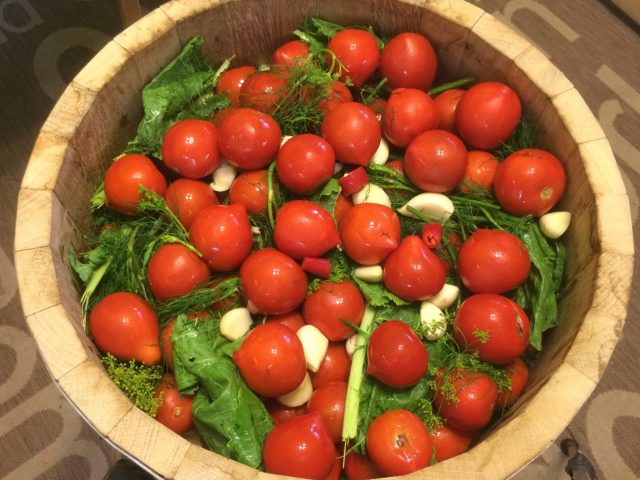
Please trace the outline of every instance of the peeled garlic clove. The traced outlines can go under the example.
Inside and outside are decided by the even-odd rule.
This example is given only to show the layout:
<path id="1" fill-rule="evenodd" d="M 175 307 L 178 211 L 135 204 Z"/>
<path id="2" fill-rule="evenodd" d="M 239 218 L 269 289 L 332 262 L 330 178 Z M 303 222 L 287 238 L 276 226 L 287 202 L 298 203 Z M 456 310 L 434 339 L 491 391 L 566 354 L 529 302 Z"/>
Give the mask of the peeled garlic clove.
<path id="1" fill-rule="evenodd" d="M 416 218 L 416 216 L 407 209 L 411 207 L 425 215 L 433 221 L 441 223 L 447 221 L 455 210 L 453 203 L 446 195 L 438 193 L 427 192 L 418 195 L 409 200 L 405 205 L 398 209 L 398 213 L 409 217 Z"/>
<path id="2" fill-rule="evenodd" d="M 458 286 L 450 284 L 445 284 L 441 290 L 433 296 L 428 298 L 427 300 L 439 308 L 444 309 L 454 304 L 460 294 L 460 290 Z"/>
<path id="3" fill-rule="evenodd" d="M 346 340 L 345 346 L 347 353 L 351 358 L 356 348 L 357 341 L 359 334 L 354 334 Z"/>
<path id="4" fill-rule="evenodd" d="M 325 358 L 329 343 L 328 338 L 323 335 L 318 328 L 312 325 L 305 325 L 298 329 L 296 333 L 302 344 L 307 367 L 312 372 L 317 372 Z"/>
<path id="5" fill-rule="evenodd" d="M 307 403 L 313 392 L 313 388 L 311 379 L 308 373 L 306 373 L 302 383 L 294 390 L 284 395 L 277 398 L 280 403 L 288 407 L 297 407 Z"/>
<path id="6" fill-rule="evenodd" d="M 359 190 L 352 195 L 352 200 L 355 205 L 363 203 L 374 203 L 384 205 L 391 208 L 391 201 L 385 190 L 375 184 L 367 183 Z"/>
<path id="7" fill-rule="evenodd" d="M 228 312 L 224 314 L 220 321 L 220 334 L 231 341 L 235 341 L 245 335 L 249 330 L 253 322 L 249 309 L 240 307 L 229 310 Z"/>
<path id="8" fill-rule="evenodd" d="M 420 321 L 426 332 L 426 338 L 431 341 L 436 340 L 444 335 L 447 330 L 447 321 L 441 309 L 429 301 L 422 301 L 420 308 Z"/>
<path id="9" fill-rule="evenodd" d="M 354 275 L 359 279 L 369 283 L 380 283 L 383 279 L 383 268 L 379 265 L 373 265 L 371 266 L 364 266 L 356 267 L 354 271 Z"/>
<path id="10" fill-rule="evenodd" d="M 571 213 L 564 211 L 556 211 L 558 212 L 553 212 L 542 215 L 539 219 L 539 225 L 542 232 L 545 236 L 551 239 L 556 239 L 563 235 L 569 227 L 571 220 Z"/>
<path id="11" fill-rule="evenodd" d="M 213 190 L 217 192 L 225 192 L 229 190 L 237 174 L 236 168 L 223 160 L 212 174 L 213 181 L 210 185 Z"/>
<path id="12" fill-rule="evenodd" d="M 280 145 L 281 149 L 286 142 L 292 138 L 294 137 L 290 135 L 284 135 L 281 140 Z"/>
<path id="13" fill-rule="evenodd" d="M 382 165 L 386 163 L 389 157 L 389 147 L 387 141 L 382 137 L 378 148 L 372 157 L 370 162 L 375 164 Z"/>

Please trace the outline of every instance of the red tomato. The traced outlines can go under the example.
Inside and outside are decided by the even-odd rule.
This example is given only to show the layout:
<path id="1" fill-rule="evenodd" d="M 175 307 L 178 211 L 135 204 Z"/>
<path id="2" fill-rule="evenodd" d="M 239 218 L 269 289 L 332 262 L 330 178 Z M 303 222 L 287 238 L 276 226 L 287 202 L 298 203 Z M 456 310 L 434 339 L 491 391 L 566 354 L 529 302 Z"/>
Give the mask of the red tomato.
<path id="1" fill-rule="evenodd" d="M 308 414 L 294 417 L 276 425 L 268 435 L 264 443 L 263 458 L 266 472 L 274 474 L 321 480 L 325 478 L 332 469 L 337 453 L 334 445 L 329 436 L 319 413 L 314 412 Z"/>
<path id="2" fill-rule="evenodd" d="M 339 81 L 335 81 L 330 84 L 327 91 L 321 100 L 317 103 L 317 108 L 326 116 L 328 112 L 334 109 L 338 105 L 344 103 L 353 101 L 352 95 L 348 87 Z"/>
<path id="3" fill-rule="evenodd" d="M 334 461 L 332 468 L 327 476 L 325 476 L 323 480 L 340 480 L 342 471 L 342 457 L 338 456 Z"/>
<path id="4" fill-rule="evenodd" d="M 382 98 L 375 98 L 368 103 L 369 108 L 375 113 L 379 121 L 381 121 L 383 113 L 386 107 L 387 100 Z"/>
<path id="5" fill-rule="evenodd" d="M 175 171 L 181 176 L 194 179 L 205 177 L 213 172 L 219 164 L 218 135 L 216 126 L 211 121 L 192 119 L 188 119 L 177 122 L 167 130 L 162 142 L 162 160 L 167 167 Z"/>
<path id="6" fill-rule="evenodd" d="M 252 108 L 271 115 L 275 110 L 277 105 L 285 96 L 287 92 L 287 78 L 283 75 L 266 71 L 256 73 L 247 77 L 240 90 L 239 100 L 241 105 Z"/>
<path id="7" fill-rule="evenodd" d="M 457 262 L 459 276 L 466 287 L 474 293 L 502 293 L 517 287 L 525 281 L 529 274 L 531 262 L 528 252 L 524 244 L 515 236 L 507 232 L 499 230 L 479 229 L 467 238 L 460 249 Z"/>
<path id="8" fill-rule="evenodd" d="M 170 298 L 181 296 L 190 292 L 209 280 L 210 272 L 205 261 L 184 245 L 179 243 L 170 243 L 161 246 L 152 256 L 147 267 L 147 278 L 153 295 L 162 303 Z"/>
<path id="9" fill-rule="evenodd" d="M 270 397 L 265 403 L 267 410 L 275 424 L 281 423 L 287 419 L 307 413 L 306 404 L 296 407 L 288 407 L 282 404 L 276 399 Z"/>
<path id="10" fill-rule="evenodd" d="M 397 248 L 400 238 L 400 223 L 395 211 L 383 205 L 371 203 L 361 203 L 351 208 L 339 225 L 340 235 L 345 252 L 352 260 L 363 265 L 376 265 L 384 260 Z"/>
<path id="11" fill-rule="evenodd" d="M 462 454 L 468 450 L 472 441 L 475 436 L 475 432 L 467 432 L 456 429 L 448 425 L 443 424 L 430 432 L 436 462 L 441 462 L 449 458 Z"/>
<path id="12" fill-rule="evenodd" d="M 455 134 L 442 130 L 430 130 L 419 135 L 410 143 L 405 152 L 404 161 L 404 167 L 406 175 L 417 187 L 425 191 L 440 193 L 453 190 L 464 177 L 467 166 L 467 151 L 463 143 Z"/>
<path id="13" fill-rule="evenodd" d="M 489 150 L 497 147 L 508 139 L 516 129 L 521 113 L 521 103 L 516 93 L 507 85 L 497 82 L 484 82 L 476 85 L 467 90 L 460 100 L 456 110 L 456 127 L 462 138 L 470 145 L 477 149 Z"/>
<path id="14" fill-rule="evenodd" d="M 439 259 L 418 236 L 413 235 L 405 238 L 397 249 L 389 255 L 384 265 L 383 278 L 384 283 L 388 290 L 401 298 L 411 301 L 419 301 L 436 294 L 441 290 L 445 282 L 445 275 L 444 268 Z"/>
<path id="15" fill-rule="evenodd" d="M 529 339 L 530 327 L 528 317 L 518 304 L 511 299 L 495 294 L 476 294 L 467 298 L 461 305 L 456 313 L 453 323 L 453 336 L 460 347 L 473 351 L 478 351 L 480 360 L 494 364 L 506 364 L 512 362 L 523 354 L 527 347 Z"/>
<path id="16" fill-rule="evenodd" d="M 220 77 L 215 89 L 215 94 L 223 94 L 229 98 L 231 106 L 236 106 L 239 104 L 240 92 L 242 86 L 248 77 L 256 72 L 255 68 L 251 66 L 242 66 L 236 68 L 230 69 L 224 72 Z"/>
<path id="17" fill-rule="evenodd" d="M 271 315 L 267 317 L 266 322 L 276 322 L 286 326 L 290 328 L 295 332 L 305 325 L 304 320 L 301 314 L 297 310 L 289 313 L 280 315 Z"/>
<path id="18" fill-rule="evenodd" d="M 192 404 L 195 397 L 183 395 L 178 392 L 176 380 L 174 375 L 170 373 L 165 373 L 161 379 L 156 391 L 158 395 L 162 395 L 162 403 L 154 418 L 173 431 L 179 434 L 183 434 L 193 429 L 194 425 L 192 414 Z"/>
<path id="19" fill-rule="evenodd" d="M 164 177 L 148 157 L 137 154 L 127 154 L 114 161 L 107 170 L 104 177 L 104 188 L 108 206 L 123 214 L 130 215 L 137 215 L 137 203 L 142 199 L 139 190 L 140 185 L 162 196 L 168 187 Z"/>
<path id="20" fill-rule="evenodd" d="M 305 257 L 320 257 L 340 243 L 340 240 L 335 222 L 329 213 L 317 204 L 306 200 L 293 200 L 284 204 L 278 211 L 275 223 L 274 240 L 278 249 L 295 259 L 300 260 Z"/>
<path id="21" fill-rule="evenodd" d="M 437 68 L 437 60 L 435 51 L 427 38 L 419 34 L 406 32 L 398 35 L 391 39 L 384 47 L 380 61 L 380 75 L 388 79 L 387 86 L 392 89 L 399 88 L 414 88 L 424 90 L 429 89 L 434 79 Z"/>
<path id="22" fill-rule="evenodd" d="M 161 336 L 161 346 L 162 356 L 166 365 L 168 369 L 172 371 L 174 370 L 173 353 L 173 346 L 171 340 L 171 336 L 173 333 L 173 328 L 176 322 L 177 317 L 172 319 L 162 331 Z"/>
<path id="23" fill-rule="evenodd" d="M 236 108 L 227 113 L 219 127 L 219 142 L 220 152 L 227 161 L 237 167 L 247 170 L 251 170 L 263 168 L 273 160 L 279 150 L 282 133 L 280 127 L 271 116 L 250 108 Z"/>
<path id="24" fill-rule="evenodd" d="M 309 400 L 307 406 L 309 412 L 316 411 L 320 413 L 327 429 L 329 436 L 337 444 L 341 439 L 342 433 L 347 386 L 347 382 L 330 382 L 316 389 L 315 390 Z"/>
<path id="25" fill-rule="evenodd" d="M 105 297 L 96 304 L 89 316 L 89 330 L 96 344 L 101 351 L 112 354 L 117 359 L 123 361 L 135 360 L 148 365 L 157 364 L 161 358 L 161 351 L 159 343 L 159 328 L 155 312 L 145 300 L 138 296 L 127 292 L 117 292 Z"/>
<path id="26" fill-rule="evenodd" d="M 384 322 L 375 329 L 370 338 L 367 349 L 367 374 L 376 378 L 386 385 L 397 388 L 406 388 L 418 382 L 425 373 L 428 365 L 428 353 L 421 340 L 409 325 L 399 320 L 390 320 Z"/>
<path id="27" fill-rule="evenodd" d="M 543 150 L 535 149 L 524 149 L 510 155 L 498 167 L 495 175 L 494 186 L 494 191 L 499 204 L 510 213 L 518 215 L 530 214 L 536 216 L 540 216 L 548 212 L 560 199 L 564 193 L 566 185 L 566 176 L 564 168 L 559 160 L 552 154 Z"/>
<path id="28" fill-rule="evenodd" d="M 465 176 L 458 185 L 457 189 L 462 192 L 469 192 L 475 189 L 491 190 L 493 185 L 494 179 L 499 163 L 495 156 L 488 152 L 482 151 L 469 151 L 467 154 L 467 164 Z"/>
<path id="29" fill-rule="evenodd" d="M 353 206 L 353 204 L 350 199 L 341 194 L 337 196 L 336 204 L 334 210 L 334 217 L 337 224 L 339 225 Z"/>
<path id="30" fill-rule="evenodd" d="M 282 314 L 290 312 L 297 308 L 306 297 L 307 285 L 307 278 L 303 270 L 292 258 L 273 248 L 265 248 L 252 253 L 241 266 L 240 273 L 241 284 L 246 297 L 256 311 L 263 314 Z"/>
<path id="31" fill-rule="evenodd" d="M 239 348 L 233 353 L 232 357 L 248 386 L 257 393 L 269 397 L 278 397 L 295 390 L 302 382 L 306 373 L 306 364 L 302 344 L 296 335 L 290 328 L 278 323 L 264 323 L 251 330 Z"/>
<path id="32" fill-rule="evenodd" d="M 434 99 L 435 105 L 438 112 L 439 121 L 437 129 L 444 130 L 454 133 L 456 131 L 455 120 L 455 115 L 457 108 L 459 102 L 466 90 L 458 89 L 449 89 L 437 95 Z"/>
<path id="33" fill-rule="evenodd" d="M 357 287 L 347 279 L 340 282 L 322 282 L 316 291 L 309 295 L 304 302 L 302 313 L 306 323 L 313 325 L 319 329 L 330 341 L 336 341 L 345 340 L 355 333 L 355 329 L 344 322 L 360 325 L 365 308 L 364 298 Z"/>
<path id="34" fill-rule="evenodd" d="M 525 362 L 519 358 L 504 366 L 507 375 L 511 382 L 511 390 L 504 390 L 499 393 L 495 408 L 499 411 L 503 411 L 513 405 L 518 398 L 522 395 L 527 384 L 529 376 L 529 371 Z"/>
<path id="35" fill-rule="evenodd" d="M 236 203 L 244 205 L 248 212 L 253 213 L 260 213 L 266 211 L 268 203 L 268 193 L 267 170 L 252 170 L 238 175 L 231 185 L 229 193 L 229 200 L 232 204 Z"/>
<path id="36" fill-rule="evenodd" d="M 430 96 L 421 90 L 410 88 L 399 88 L 392 91 L 385 108 L 382 119 L 383 134 L 393 145 L 404 148 L 420 133 L 436 128 L 438 124 L 438 114 L 435 103 Z"/>
<path id="37" fill-rule="evenodd" d="M 190 229 L 189 234 L 190 241 L 201 253 L 213 271 L 224 272 L 232 270 L 238 267 L 250 253 L 253 243 L 253 237 L 250 222 L 245 207 L 239 204 L 230 205 L 213 205 L 205 208 L 197 215 Z"/>
<path id="38" fill-rule="evenodd" d="M 189 229 L 195 217 L 204 207 L 217 204 L 217 198 L 214 192 L 207 183 L 196 180 L 181 178 L 170 184 L 165 193 L 164 198 L 167 205 L 180 221 L 185 229 Z"/>
<path id="39" fill-rule="evenodd" d="M 310 52 L 310 49 L 308 45 L 299 40 L 293 40 L 282 45 L 275 50 L 271 58 L 272 69 L 277 72 L 283 70 L 285 71 L 289 68 L 297 65 L 301 66 L 304 65 L 304 61 L 308 56 Z"/>
<path id="40" fill-rule="evenodd" d="M 377 68 L 380 56 L 379 48 L 374 36 L 368 31 L 357 29 L 344 29 L 336 34 L 330 41 L 327 48 L 334 54 L 341 65 L 336 63 L 334 67 L 334 71 L 340 71 L 340 79 L 344 82 L 349 78 L 356 87 L 361 87 L 374 72 Z M 327 54 L 327 61 L 329 65 L 334 65 L 334 60 L 332 54 Z"/>
<path id="41" fill-rule="evenodd" d="M 405 175 L 404 168 L 404 164 L 403 160 L 397 159 L 398 160 L 393 160 L 386 163 L 387 167 L 391 168 L 400 174 L 404 176 Z"/>
<path id="42" fill-rule="evenodd" d="M 435 377 L 436 388 L 434 394 L 434 404 L 439 414 L 449 425 L 464 431 L 476 431 L 485 427 L 491 419 L 497 397 L 497 386 L 493 379 L 484 373 L 455 369 L 448 371 L 441 367 Z M 450 393 L 452 387 L 454 393 Z"/>
<path id="43" fill-rule="evenodd" d="M 369 107 L 357 102 L 346 102 L 335 107 L 327 114 L 321 125 L 322 136 L 326 139 L 333 148 L 337 159 L 344 163 L 365 166 L 370 162 L 371 158 L 378 148 L 381 140 L 381 127 L 375 114 Z"/>
<path id="44" fill-rule="evenodd" d="M 290 139 L 283 145 L 278 154 L 276 165 L 278 178 L 285 187 L 298 194 L 307 194 L 312 193 L 321 187 L 332 177 L 335 164 L 335 154 L 330 144 L 321 137 L 311 134 L 301 134 Z"/>
<path id="45" fill-rule="evenodd" d="M 351 451 L 346 455 L 344 469 L 347 476 L 348 480 L 366 480 L 378 478 L 383 476 L 382 472 L 373 464 L 369 458 L 354 451 Z"/>
<path id="46" fill-rule="evenodd" d="M 339 381 L 346 382 L 348 381 L 351 364 L 351 360 L 346 350 L 344 342 L 338 343 L 330 343 L 328 347 L 326 355 L 317 372 L 310 372 L 313 388 L 316 389 L 332 381 Z"/>
<path id="47" fill-rule="evenodd" d="M 367 432 L 367 448 L 370 458 L 385 476 L 404 475 L 427 467 L 430 463 L 432 448 L 429 431 L 417 415 L 403 409 L 395 409 L 378 416 L 371 424 Z"/>

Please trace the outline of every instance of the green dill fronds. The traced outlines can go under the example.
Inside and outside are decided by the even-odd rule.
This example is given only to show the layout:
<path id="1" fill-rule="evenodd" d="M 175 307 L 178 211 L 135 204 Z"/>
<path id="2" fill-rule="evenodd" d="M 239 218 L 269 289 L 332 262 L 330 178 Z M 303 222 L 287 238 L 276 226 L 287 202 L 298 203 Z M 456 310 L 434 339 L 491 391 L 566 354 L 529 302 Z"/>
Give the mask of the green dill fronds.
<path id="1" fill-rule="evenodd" d="M 486 344 L 489 340 L 490 336 L 489 332 L 490 331 L 477 329 L 472 332 L 473 337 L 477 339 L 481 344 Z"/>
<path id="2" fill-rule="evenodd" d="M 499 147 L 491 151 L 499 160 L 503 160 L 508 156 L 513 153 L 522 149 L 531 148 L 536 148 L 536 139 L 535 126 L 531 123 L 522 115 L 515 131 L 510 138 Z"/>
<path id="3" fill-rule="evenodd" d="M 154 417 L 162 403 L 163 399 L 161 395 L 156 395 L 155 390 L 162 376 L 162 367 L 159 365 L 149 366 L 138 363 L 133 360 L 126 362 L 120 362 L 110 354 L 106 354 L 101 360 L 108 374 L 114 382 L 133 403 L 137 407 L 149 415 Z"/>
<path id="4" fill-rule="evenodd" d="M 425 425 L 426 425 L 430 432 L 432 432 L 443 424 L 442 418 L 434 411 L 434 407 L 432 402 L 428 398 L 423 398 L 418 401 L 417 409 L 416 413 Z"/>

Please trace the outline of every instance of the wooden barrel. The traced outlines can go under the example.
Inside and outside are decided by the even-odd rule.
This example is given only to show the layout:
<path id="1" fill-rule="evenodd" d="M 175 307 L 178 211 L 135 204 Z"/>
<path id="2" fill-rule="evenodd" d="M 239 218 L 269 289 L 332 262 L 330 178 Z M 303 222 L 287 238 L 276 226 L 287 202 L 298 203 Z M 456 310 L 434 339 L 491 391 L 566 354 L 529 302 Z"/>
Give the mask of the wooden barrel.
<path id="1" fill-rule="evenodd" d="M 290 33 L 305 17 L 316 15 L 343 25 L 372 25 L 386 37 L 402 31 L 421 32 L 431 39 L 438 52 L 441 73 L 450 79 L 473 74 L 481 80 L 504 81 L 513 87 L 522 99 L 525 114 L 538 128 L 540 146 L 554 152 L 562 161 L 569 175 L 568 188 L 559 208 L 573 213 L 573 222 L 565 237 L 568 254 L 565 285 L 560 304 L 561 323 L 548 337 L 525 394 L 512 411 L 470 452 L 429 468 L 430 478 L 491 479 L 504 478 L 522 468 L 555 440 L 587 399 L 601 377 L 622 330 L 626 314 L 634 255 L 628 198 L 606 137 L 577 90 L 549 60 L 526 40 L 477 7 L 458 0 L 181 0 L 163 5 L 113 39 L 71 82 L 41 129 L 22 183 L 16 224 L 15 258 L 24 315 L 55 382 L 88 423 L 114 446 L 160 476 L 179 479 L 220 478 L 275 478 L 214 454 L 173 433 L 136 408 L 110 380 L 101 365 L 97 351 L 83 331 L 78 287 L 67 261 L 67 251 L 81 248 L 83 235 L 90 227 L 89 198 L 111 159 L 122 150 L 134 133 L 142 114 L 140 97 L 143 86 L 167 64 L 193 35 L 205 36 L 204 53 L 214 65 L 234 53 L 238 62 L 259 63 L 276 47 L 292 37 Z"/>

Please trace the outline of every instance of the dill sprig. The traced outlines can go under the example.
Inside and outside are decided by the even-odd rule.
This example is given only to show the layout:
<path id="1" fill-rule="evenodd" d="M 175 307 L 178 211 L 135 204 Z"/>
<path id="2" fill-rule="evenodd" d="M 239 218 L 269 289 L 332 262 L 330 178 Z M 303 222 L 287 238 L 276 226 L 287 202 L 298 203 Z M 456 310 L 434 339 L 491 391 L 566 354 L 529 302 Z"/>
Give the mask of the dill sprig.
<path id="1" fill-rule="evenodd" d="M 516 129 L 509 139 L 496 149 L 492 150 L 492 154 L 500 160 L 503 160 L 511 154 L 517 151 L 528 148 L 536 148 L 536 127 L 531 123 L 522 115 Z"/>

